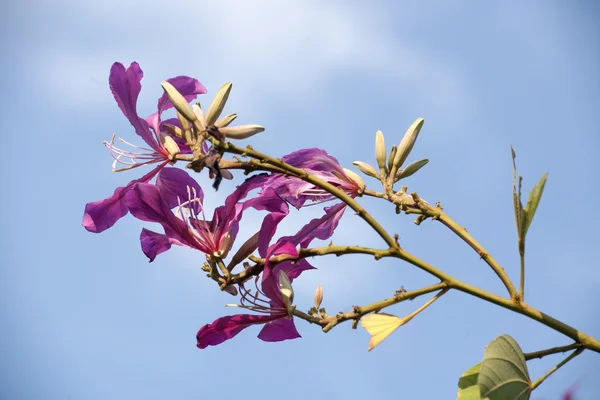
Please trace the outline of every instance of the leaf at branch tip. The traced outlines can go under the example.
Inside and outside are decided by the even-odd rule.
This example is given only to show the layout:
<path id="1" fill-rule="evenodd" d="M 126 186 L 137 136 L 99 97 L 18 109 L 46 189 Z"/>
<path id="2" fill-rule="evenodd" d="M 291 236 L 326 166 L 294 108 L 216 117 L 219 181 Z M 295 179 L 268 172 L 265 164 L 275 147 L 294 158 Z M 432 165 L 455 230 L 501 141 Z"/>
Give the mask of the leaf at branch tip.
<path id="1" fill-rule="evenodd" d="M 427 159 L 421 159 L 410 164 L 399 173 L 396 177 L 396 181 L 406 178 L 414 174 L 415 173 L 428 163 L 430 161 Z"/>
<path id="2" fill-rule="evenodd" d="M 491 400 L 525 400 L 529 399 L 531 392 L 531 383 L 526 363 L 525 358 L 519 345 L 513 338 L 508 335 L 502 335 L 491 342 L 486 348 L 477 381 L 482 396 L 486 396 Z"/>
<path id="3" fill-rule="evenodd" d="M 373 166 L 361 161 L 354 161 L 352 164 L 357 167 L 360 171 L 369 176 L 379 179 L 379 175 Z"/>
<path id="4" fill-rule="evenodd" d="M 488 398 L 482 399 L 480 393 L 479 387 L 477 383 L 478 378 L 481 366 L 481 361 L 463 373 L 459 379 L 458 384 L 459 389 L 457 395 L 457 400 L 488 400 Z"/>
<path id="5" fill-rule="evenodd" d="M 514 150 L 511 145 L 511 152 L 513 164 L 513 204 L 514 210 L 515 220 L 517 227 L 517 231 L 519 236 L 519 240 L 521 240 L 522 224 L 522 219 L 523 209 L 521 201 L 520 190 L 521 185 L 520 184 L 522 178 L 519 175 L 519 189 L 517 192 L 517 179 L 516 158 L 516 154 Z"/>
<path id="6" fill-rule="evenodd" d="M 406 322 L 401 318 L 390 314 L 380 313 L 373 313 L 361 318 L 361 325 L 371 336 L 368 351 L 370 351 L 378 345 L 399 327 L 403 325 Z"/>
<path id="7" fill-rule="evenodd" d="M 522 217 L 522 227 L 523 237 L 526 235 L 534 216 L 540 201 L 546 182 L 548 173 L 544 173 L 539 181 L 530 192 L 529 197 L 525 206 L 523 210 Z"/>

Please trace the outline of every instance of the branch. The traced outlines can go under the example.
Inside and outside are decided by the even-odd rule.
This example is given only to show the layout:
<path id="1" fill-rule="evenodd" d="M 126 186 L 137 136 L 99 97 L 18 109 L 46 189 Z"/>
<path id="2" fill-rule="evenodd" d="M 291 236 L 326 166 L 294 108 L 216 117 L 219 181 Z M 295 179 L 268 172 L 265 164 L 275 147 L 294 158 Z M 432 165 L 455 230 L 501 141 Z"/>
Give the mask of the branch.
<path id="1" fill-rule="evenodd" d="M 534 359 L 539 358 L 558 353 L 563 353 L 567 351 L 577 349 L 583 346 L 579 343 L 574 343 L 569 345 L 556 347 L 529 353 L 523 353 L 526 361 Z"/>
<path id="2" fill-rule="evenodd" d="M 531 384 L 531 390 L 534 390 L 536 388 L 546 379 L 553 373 L 572 359 L 579 355 L 580 354 L 584 351 L 584 348 L 579 348 L 558 364 L 550 370 L 540 378 Z"/>

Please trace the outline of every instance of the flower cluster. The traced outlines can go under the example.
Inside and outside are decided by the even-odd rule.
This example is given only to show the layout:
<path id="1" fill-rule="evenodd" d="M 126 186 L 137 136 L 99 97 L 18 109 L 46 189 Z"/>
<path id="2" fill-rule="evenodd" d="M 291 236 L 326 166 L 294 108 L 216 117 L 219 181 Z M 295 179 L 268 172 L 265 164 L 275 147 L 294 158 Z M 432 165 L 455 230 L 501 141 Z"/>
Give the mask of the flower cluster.
<path id="1" fill-rule="evenodd" d="M 202 327 L 197 334 L 198 348 L 221 344 L 250 325 L 265 324 L 257 337 L 266 341 L 278 341 L 300 337 L 293 323 L 294 311 L 292 283 L 302 272 L 313 268 L 307 261 L 299 258 L 299 249 L 306 248 L 315 239 L 325 240 L 331 237 L 346 207 L 346 203 L 338 202 L 326 208 L 323 215 L 310 221 L 295 234 L 274 239 L 278 224 L 290 213 L 288 204 L 298 208 L 334 200 L 334 195 L 312 183 L 276 172 L 254 174 L 237 187 L 211 215 L 204 209 L 204 190 L 185 170 L 173 167 L 179 161 L 189 161 L 186 167 L 198 172 L 207 167 L 217 187 L 221 177 L 232 178 L 230 171 L 220 167 L 223 154 L 213 142 L 228 139 L 244 139 L 265 129 L 257 125 L 227 127 L 236 118 L 235 113 L 218 120 L 231 89 L 231 84 L 223 85 L 205 115 L 198 103 L 190 107 L 188 103 L 207 91 L 198 80 L 183 75 L 163 82 L 165 93 L 158 101 L 157 111 L 146 118 L 138 117 L 137 99 L 141 89 L 142 71 L 137 63 L 132 63 L 128 69 L 116 62 L 110 70 L 109 86 L 122 112 L 148 147 L 137 147 L 124 140 L 118 140 L 134 150 L 125 150 L 117 147 L 115 138 L 105 144 L 114 159 L 113 170 L 120 172 L 151 164 L 158 164 L 144 175 L 115 190 L 113 195 L 104 200 L 87 203 L 82 224 L 88 231 L 99 233 L 109 228 L 128 213 L 139 220 L 159 224 L 162 228 L 161 233 L 144 228 L 140 235 L 141 249 L 151 262 L 174 245 L 187 247 L 204 253 L 206 260 L 205 266 L 212 276 L 217 276 L 223 290 L 240 295 L 240 307 L 255 313 L 226 316 Z M 353 198 L 363 193 L 366 185 L 357 174 L 341 167 L 338 161 L 323 150 L 313 148 L 296 151 L 284 157 L 281 161 L 307 172 Z M 244 212 L 248 207 L 265 213 L 260 228 L 230 257 Z M 246 259 L 255 252 L 264 260 L 261 273 L 232 283 L 235 268 L 242 263 L 248 268 Z M 163 120 L 161 115 L 172 107 L 176 108 L 176 117 Z M 276 256 L 288 256 L 290 260 L 276 263 L 269 261 Z M 256 287 L 254 294 L 247 287 L 253 280 Z"/>

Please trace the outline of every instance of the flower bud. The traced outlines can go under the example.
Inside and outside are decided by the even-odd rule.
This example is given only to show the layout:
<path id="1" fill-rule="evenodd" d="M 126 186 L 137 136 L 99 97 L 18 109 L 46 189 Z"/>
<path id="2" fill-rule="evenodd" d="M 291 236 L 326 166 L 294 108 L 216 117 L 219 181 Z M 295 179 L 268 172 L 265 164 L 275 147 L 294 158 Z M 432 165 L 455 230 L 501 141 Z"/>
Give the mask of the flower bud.
<path id="1" fill-rule="evenodd" d="M 322 302 L 323 298 L 323 289 L 321 284 L 320 283 L 316 289 L 314 296 L 314 303 L 315 309 L 317 309 L 318 310 Z"/>
<path id="2" fill-rule="evenodd" d="M 381 130 L 376 132 L 376 160 L 380 171 L 384 171 L 386 163 L 386 150 L 385 145 L 384 136 Z"/>
<path id="3" fill-rule="evenodd" d="M 362 194 L 366 188 L 366 184 L 362 178 L 357 174 L 349 169 L 343 168 L 344 171 L 348 178 L 352 180 L 359 188 L 359 193 L 357 194 Z"/>
<path id="4" fill-rule="evenodd" d="M 206 130 L 207 125 L 206 123 L 206 119 L 204 113 L 199 104 L 196 104 L 192 105 L 192 110 L 196 116 L 199 122 L 202 129 Z"/>
<path id="5" fill-rule="evenodd" d="M 166 123 L 161 123 L 161 127 L 170 134 L 181 139 L 183 139 L 184 138 L 183 131 L 178 127 L 174 125 Z"/>
<path id="6" fill-rule="evenodd" d="M 216 122 L 224 108 L 231 90 L 232 86 L 232 82 L 227 82 L 220 88 L 216 95 L 207 112 L 206 117 L 207 126 L 211 126 Z"/>
<path id="7" fill-rule="evenodd" d="M 407 130 L 403 138 L 398 146 L 394 159 L 393 164 L 393 168 L 397 170 L 400 168 L 410 153 L 412 149 L 424 122 L 424 118 L 419 118 L 415 120 Z"/>
<path id="8" fill-rule="evenodd" d="M 352 164 L 357 167 L 360 171 L 369 176 L 379 179 L 379 175 L 375 169 L 370 165 L 364 162 L 360 161 L 356 161 L 352 163 Z"/>
<path id="9" fill-rule="evenodd" d="M 234 296 L 236 296 L 238 295 L 238 291 L 236 287 L 232 285 L 225 287 L 223 291 L 224 291 Z"/>
<path id="10" fill-rule="evenodd" d="M 176 155 L 180 153 L 180 149 L 178 145 L 171 136 L 161 132 L 159 135 L 161 139 L 162 145 L 167 151 L 169 155 L 169 160 L 173 160 Z"/>
<path id="11" fill-rule="evenodd" d="M 410 164 L 405 168 L 398 173 L 396 175 L 395 181 L 408 177 L 414 174 L 415 173 L 428 163 L 430 161 L 427 159 L 423 159 L 414 162 Z"/>
<path id="12" fill-rule="evenodd" d="M 184 97 L 173 85 L 166 81 L 165 81 L 160 84 L 163 88 L 169 99 L 177 111 L 179 111 L 188 121 L 192 122 L 198 119 L 190 107 L 187 101 Z"/>
<path id="13" fill-rule="evenodd" d="M 292 286 L 290 281 L 286 273 L 282 270 L 280 270 L 279 279 L 279 289 L 285 303 L 288 314 L 291 316 L 295 308 L 295 305 L 293 305 L 294 294 Z"/>
<path id="14" fill-rule="evenodd" d="M 390 153 L 388 157 L 388 170 L 390 170 L 391 172 L 393 162 L 397 151 L 397 146 L 395 145 L 393 145 L 390 151 Z"/>
<path id="15" fill-rule="evenodd" d="M 237 114 L 233 113 L 234 114 L 229 114 L 224 117 L 220 119 L 214 124 L 216 127 L 221 128 L 225 127 L 229 125 L 237 118 Z"/>
<path id="16" fill-rule="evenodd" d="M 259 125 L 240 125 L 242 126 L 231 127 L 227 127 L 219 128 L 219 132 L 221 132 L 226 138 L 235 139 L 245 139 L 250 137 L 265 130 L 265 128 Z"/>

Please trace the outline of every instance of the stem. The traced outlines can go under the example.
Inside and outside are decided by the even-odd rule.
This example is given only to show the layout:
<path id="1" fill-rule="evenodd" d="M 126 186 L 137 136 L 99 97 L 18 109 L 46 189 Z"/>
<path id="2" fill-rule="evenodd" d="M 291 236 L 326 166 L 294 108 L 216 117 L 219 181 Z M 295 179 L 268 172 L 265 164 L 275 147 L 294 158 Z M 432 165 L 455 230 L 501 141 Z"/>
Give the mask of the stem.
<path id="1" fill-rule="evenodd" d="M 442 289 L 444 293 L 449 289 L 445 281 L 437 284 L 425 287 L 415 290 L 396 294 L 392 297 L 364 306 L 354 306 L 353 312 L 341 313 L 331 317 L 331 321 L 322 321 L 327 325 L 323 328 L 323 332 L 327 333 L 337 325 L 342 322 L 349 320 L 357 320 L 361 317 L 369 313 L 377 311 L 398 303 L 408 300 L 411 300 L 420 296 Z M 439 293 L 434 299 L 439 297 Z"/>
<path id="2" fill-rule="evenodd" d="M 530 385 L 530 387 L 532 391 L 536 388 L 546 379 L 552 374 L 565 364 L 580 354 L 584 351 L 584 348 L 580 348 L 578 349 L 572 353 L 562 361 L 551 369 L 545 374 L 537 380 Z"/>
<path id="3" fill-rule="evenodd" d="M 538 358 L 542 359 L 541 358 L 545 356 L 554 354 L 558 353 L 562 353 L 571 350 L 577 349 L 582 347 L 580 343 L 574 343 L 569 345 L 556 347 L 529 353 L 523 353 L 526 361 Z"/>
<path id="4" fill-rule="evenodd" d="M 524 240 L 519 239 L 519 243 L 520 265 L 520 290 L 519 294 L 522 301 L 524 301 L 524 297 L 525 277 L 525 244 Z"/>
<path id="5" fill-rule="evenodd" d="M 472 248 L 477 252 L 480 256 L 492 269 L 500 279 L 508 291 L 511 298 L 515 300 L 519 298 L 518 294 L 510 279 L 504 270 L 490 254 L 469 234 L 465 228 L 459 225 L 452 219 L 439 207 L 434 207 L 426 203 L 419 198 L 416 193 L 412 193 L 419 208 L 423 211 L 425 215 L 439 221 L 467 243 Z"/>

